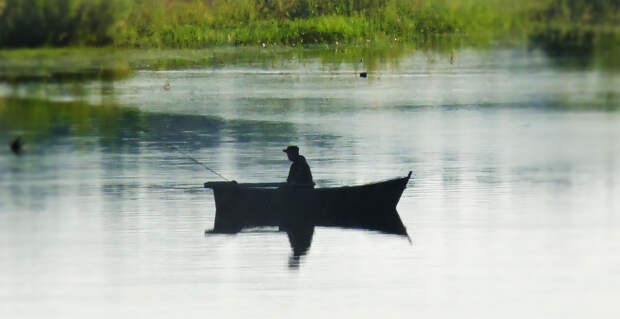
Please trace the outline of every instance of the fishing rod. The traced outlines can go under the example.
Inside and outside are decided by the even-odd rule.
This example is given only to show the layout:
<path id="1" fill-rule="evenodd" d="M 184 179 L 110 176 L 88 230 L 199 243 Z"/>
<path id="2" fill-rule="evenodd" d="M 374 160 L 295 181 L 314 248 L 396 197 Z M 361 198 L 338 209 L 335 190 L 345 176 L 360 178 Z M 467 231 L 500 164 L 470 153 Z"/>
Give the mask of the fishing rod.
<path id="1" fill-rule="evenodd" d="M 169 146 L 177 151 L 186 157 L 190 159 L 199 165 L 200 165 L 209 171 L 213 173 L 226 181 L 231 181 L 214 170 L 210 168 L 203 163 L 199 161 L 193 157 L 179 149 L 179 148 L 173 145 L 167 145 Z"/>
<path id="2" fill-rule="evenodd" d="M 182 154 L 183 155 L 197 164 L 203 167 L 214 174 L 226 181 L 230 181 L 229 179 L 223 176 L 196 159 L 188 154 L 184 152 L 176 146 L 174 145 L 166 145 Z M 151 131 L 147 128 L 144 127 L 140 129 L 145 132 L 149 132 Z"/>

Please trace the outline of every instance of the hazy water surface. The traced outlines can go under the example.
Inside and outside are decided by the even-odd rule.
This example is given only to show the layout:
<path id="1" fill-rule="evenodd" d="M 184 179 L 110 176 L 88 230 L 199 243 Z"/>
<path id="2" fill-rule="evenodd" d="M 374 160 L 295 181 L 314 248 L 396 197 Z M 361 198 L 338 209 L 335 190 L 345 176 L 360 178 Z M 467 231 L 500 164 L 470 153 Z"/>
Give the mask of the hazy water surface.
<path id="1" fill-rule="evenodd" d="M 481 52 L 462 50 L 449 57 L 412 53 L 397 63 L 385 63 L 363 79 L 356 75 L 365 65 L 328 66 L 315 59 L 289 61 L 276 65 L 244 63 L 224 67 L 138 72 L 130 78 L 114 82 L 0 84 L 0 141 L 6 146 L 18 134 L 25 139 L 24 156 L 14 156 L 6 147 L 0 154 L 0 314 L 3 318 L 130 317 L 168 318 L 229 317 L 352 317 L 601 318 L 617 317 L 620 282 L 620 170 L 620 74 L 591 67 L 560 67 L 539 52 L 516 50 Z M 297 143 L 309 161 L 318 186 L 351 185 L 415 173 L 397 207 L 413 243 L 401 237 L 365 231 L 317 227 L 310 252 L 294 265 L 286 233 L 252 231 L 233 236 L 205 236 L 203 232 L 213 226 L 215 210 L 212 192 L 201 187 L 203 182 L 218 179 L 174 149 L 178 148 L 231 179 L 248 182 L 284 181 L 289 164 L 280 149 Z"/>

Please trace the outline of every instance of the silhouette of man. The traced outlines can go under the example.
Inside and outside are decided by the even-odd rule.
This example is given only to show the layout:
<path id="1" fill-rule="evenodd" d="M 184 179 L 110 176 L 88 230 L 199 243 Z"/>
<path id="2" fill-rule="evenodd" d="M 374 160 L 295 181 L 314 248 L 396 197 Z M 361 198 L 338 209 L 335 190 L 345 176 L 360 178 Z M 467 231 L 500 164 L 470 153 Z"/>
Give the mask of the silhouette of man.
<path id="1" fill-rule="evenodd" d="M 292 145 L 283 150 L 287 155 L 289 160 L 293 162 L 290 167 L 289 174 L 287 180 L 287 184 L 291 185 L 300 186 L 314 186 L 314 184 L 311 173 L 310 168 L 304 156 L 299 155 L 299 147 Z"/>

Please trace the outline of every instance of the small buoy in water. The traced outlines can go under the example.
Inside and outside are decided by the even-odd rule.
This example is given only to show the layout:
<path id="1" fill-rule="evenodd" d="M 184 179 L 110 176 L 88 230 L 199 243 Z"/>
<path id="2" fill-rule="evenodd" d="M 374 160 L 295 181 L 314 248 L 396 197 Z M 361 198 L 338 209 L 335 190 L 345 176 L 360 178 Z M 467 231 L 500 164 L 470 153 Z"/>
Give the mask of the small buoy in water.
<path id="1" fill-rule="evenodd" d="M 170 81 L 166 81 L 165 86 L 164 84 L 163 89 L 167 91 L 169 90 L 171 86 L 169 82 Z"/>
<path id="2" fill-rule="evenodd" d="M 362 72 L 358 75 L 362 78 L 366 78 L 367 76 L 367 72 Z"/>
<path id="3" fill-rule="evenodd" d="M 22 151 L 22 147 L 23 143 L 21 141 L 20 137 L 17 137 L 10 145 L 10 147 L 13 153 L 17 155 L 21 155 Z"/>

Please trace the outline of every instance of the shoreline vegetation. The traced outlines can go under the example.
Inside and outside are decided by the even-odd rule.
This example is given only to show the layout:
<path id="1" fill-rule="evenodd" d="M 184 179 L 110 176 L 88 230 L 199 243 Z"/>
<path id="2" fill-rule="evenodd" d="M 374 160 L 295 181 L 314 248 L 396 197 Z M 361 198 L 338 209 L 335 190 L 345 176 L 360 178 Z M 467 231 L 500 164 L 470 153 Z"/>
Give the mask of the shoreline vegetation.
<path id="1" fill-rule="evenodd" d="M 24 81 L 64 81 L 77 82 L 91 79 L 116 80 L 127 78 L 137 70 L 161 70 L 210 66 L 215 68 L 233 63 L 271 65 L 292 60 L 317 60 L 327 67 L 338 68 L 344 64 L 372 71 L 386 63 L 397 64 L 400 57 L 414 50 L 427 54 L 441 54 L 442 58 L 453 59 L 454 52 L 464 48 L 483 49 L 498 47 L 540 48 L 559 65 L 569 67 L 594 65 L 607 70 L 620 70 L 620 0 L 525 0 L 506 3 L 502 0 L 151 0 L 0 0 L 0 83 L 18 83 Z"/>
<path id="2" fill-rule="evenodd" d="M 208 67 L 215 69 L 232 65 L 260 65 L 264 68 L 278 67 L 291 63 L 306 63 L 302 61 L 318 61 L 323 66 L 335 70 L 346 64 L 364 68 L 366 70 L 377 70 L 382 64 L 396 65 L 402 56 L 414 48 L 405 45 L 397 46 L 333 46 L 317 45 L 302 47 L 272 46 L 267 48 L 246 46 L 238 47 L 227 46 L 199 49 L 175 49 L 157 48 L 153 49 L 100 47 L 59 47 L 27 48 L 0 50 L 0 83 L 17 83 L 29 81 L 78 82 L 91 79 L 108 80 L 120 80 L 133 75 L 136 70 L 176 70 Z M 444 50 L 431 50 L 437 54 L 445 55 Z M 360 59 L 365 62 L 360 65 Z"/>
<path id="3" fill-rule="evenodd" d="M 541 41 L 548 37 L 550 42 L 576 38 L 577 43 L 583 34 L 612 34 L 615 39 L 620 31 L 620 0 L 527 0 L 506 2 L 502 0 L 0 0 L 0 48 L 75 47 L 160 48 L 205 48 L 217 46 L 284 46 L 295 47 L 313 45 L 409 45 L 423 46 L 445 37 L 456 37 L 474 46 L 502 41 L 535 37 Z"/>

